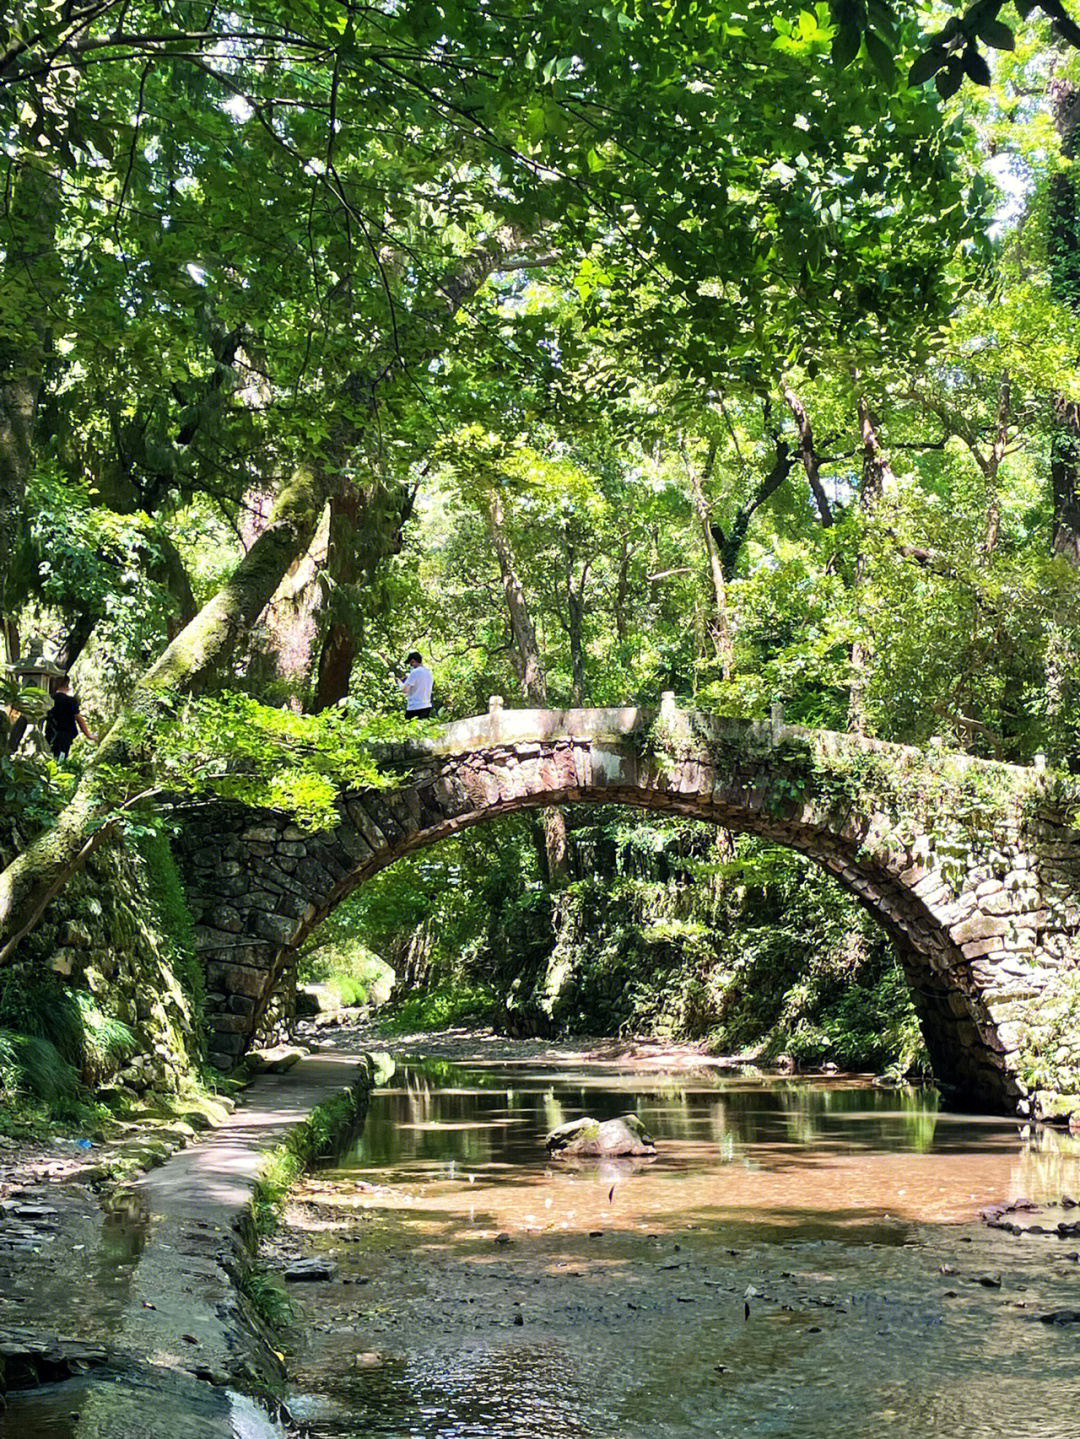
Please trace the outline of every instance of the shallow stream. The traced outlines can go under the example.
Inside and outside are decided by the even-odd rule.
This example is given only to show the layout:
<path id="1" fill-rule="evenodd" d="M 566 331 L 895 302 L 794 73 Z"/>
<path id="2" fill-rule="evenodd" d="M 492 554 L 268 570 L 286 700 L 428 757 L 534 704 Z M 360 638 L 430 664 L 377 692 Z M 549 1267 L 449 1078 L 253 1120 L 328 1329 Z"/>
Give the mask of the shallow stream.
<path id="1" fill-rule="evenodd" d="M 292 1410 L 319 1436 L 505 1439 L 726 1436 L 1072 1439 L 1080 1432 L 1080 1321 L 1080 1239 L 1080 1234 L 1008 1233 L 978 1220 L 982 1206 L 1023 1197 L 1054 1207 L 1015 1216 L 1029 1230 L 1080 1221 L 1080 1210 L 1056 1207 L 1062 1196 L 1080 1195 L 1080 1143 L 1052 1131 L 1025 1132 L 1014 1122 L 941 1112 L 932 1090 L 884 1090 L 856 1081 L 754 1080 L 710 1070 L 677 1073 L 531 1060 L 482 1064 L 406 1063 L 374 1097 L 363 1134 L 332 1167 L 319 1171 L 298 1191 L 273 1259 L 331 1255 L 338 1271 L 330 1283 L 290 1285 L 306 1312 L 293 1357 Z M 586 1112 L 604 1120 L 633 1109 L 658 1139 L 658 1156 L 647 1161 L 548 1161 L 542 1142 L 547 1129 Z"/>

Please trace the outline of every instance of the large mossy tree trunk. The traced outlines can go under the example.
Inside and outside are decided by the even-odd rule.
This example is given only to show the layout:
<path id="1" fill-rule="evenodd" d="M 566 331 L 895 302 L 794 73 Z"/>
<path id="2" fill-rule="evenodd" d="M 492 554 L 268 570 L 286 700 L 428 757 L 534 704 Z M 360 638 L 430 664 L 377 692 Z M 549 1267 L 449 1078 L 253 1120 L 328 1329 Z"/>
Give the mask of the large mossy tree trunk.
<path id="1" fill-rule="evenodd" d="M 102 795 L 102 773 L 131 759 L 132 736 L 177 697 L 198 693 L 233 650 L 239 637 L 255 622 L 293 562 L 307 551 L 326 501 L 326 485 L 310 467 L 300 465 L 281 492 L 272 519 L 226 583 L 178 635 L 138 683 L 131 701 L 109 730 L 55 827 L 43 833 L 0 874 L 0 964 L 9 962 L 18 943 L 35 924 L 47 905 L 116 823 L 116 808 Z"/>
<path id="2" fill-rule="evenodd" d="M 355 611 L 350 592 L 361 574 L 360 537 L 364 508 L 363 495 L 354 483 L 346 482 L 331 499 L 327 545 L 326 583 L 331 587 L 327 603 L 328 617 L 325 636 L 318 658 L 311 710 L 317 714 L 335 704 L 348 693 L 353 664 L 362 638 L 362 617 Z"/>
<path id="3" fill-rule="evenodd" d="M 403 548 L 403 531 L 412 513 L 417 490 L 398 483 L 368 491 L 348 480 L 330 501 L 326 578 L 329 588 L 325 635 L 319 655 L 311 710 L 318 714 L 348 695 L 353 666 L 364 635 L 364 614 L 357 586 L 373 587 L 380 568 Z"/>

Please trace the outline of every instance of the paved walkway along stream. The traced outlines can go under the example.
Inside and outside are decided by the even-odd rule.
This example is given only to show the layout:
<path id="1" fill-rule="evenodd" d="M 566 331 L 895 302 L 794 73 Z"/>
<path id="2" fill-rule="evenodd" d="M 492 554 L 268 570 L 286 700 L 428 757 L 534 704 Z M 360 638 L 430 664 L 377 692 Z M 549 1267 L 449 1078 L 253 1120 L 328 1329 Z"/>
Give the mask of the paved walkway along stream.
<path id="1" fill-rule="evenodd" d="M 271 1152 L 300 1136 L 315 1108 L 350 1090 L 364 1104 L 369 1082 L 369 1065 L 355 1055 L 321 1054 L 302 1060 L 286 1073 L 262 1075 L 247 1091 L 244 1104 L 210 1137 L 178 1153 L 129 1189 L 125 1223 L 142 1231 L 137 1260 L 130 1266 L 125 1294 L 103 1343 L 87 1346 L 82 1335 L 69 1334 L 70 1309 L 55 1313 L 55 1332 L 0 1331 L 0 1353 L 12 1373 L 23 1353 L 38 1343 L 62 1358 L 68 1345 L 86 1372 L 81 1378 L 8 1395 L 8 1408 L 0 1417 L 0 1436 L 59 1435 L 76 1439 L 219 1439 L 229 1436 L 258 1439 L 281 1431 L 241 1390 L 264 1388 L 278 1362 L 269 1343 L 248 1318 L 235 1282 L 250 1232 L 258 1178 Z M 70 1290 L 75 1294 L 93 1268 L 93 1256 L 70 1253 Z"/>

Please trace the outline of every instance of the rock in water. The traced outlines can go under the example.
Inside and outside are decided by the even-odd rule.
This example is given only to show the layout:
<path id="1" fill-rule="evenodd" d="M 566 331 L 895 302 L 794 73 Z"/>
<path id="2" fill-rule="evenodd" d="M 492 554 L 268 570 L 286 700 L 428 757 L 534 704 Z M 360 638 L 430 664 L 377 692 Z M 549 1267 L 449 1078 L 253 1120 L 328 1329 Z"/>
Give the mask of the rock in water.
<path id="1" fill-rule="evenodd" d="M 550 1132 L 545 1141 L 548 1152 L 554 1158 L 569 1156 L 644 1156 L 656 1154 L 655 1142 L 637 1115 L 628 1114 L 616 1119 L 601 1122 L 589 1117 L 568 1121 Z"/>
<path id="2" fill-rule="evenodd" d="M 336 1272 L 336 1266 L 332 1261 L 315 1258 L 296 1260 L 284 1271 L 284 1280 L 291 1283 L 324 1281 L 331 1280 Z"/>

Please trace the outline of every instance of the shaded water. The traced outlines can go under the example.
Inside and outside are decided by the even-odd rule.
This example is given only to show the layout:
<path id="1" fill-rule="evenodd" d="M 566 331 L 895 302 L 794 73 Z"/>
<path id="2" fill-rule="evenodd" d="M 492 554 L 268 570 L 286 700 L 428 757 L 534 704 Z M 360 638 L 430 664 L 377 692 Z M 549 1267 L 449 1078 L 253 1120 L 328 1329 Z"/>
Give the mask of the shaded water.
<path id="1" fill-rule="evenodd" d="M 296 1358 L 295 1410 L 318 1435 L 477 1439 L 709 1435 L 816 1436 L 1019 1436 L 1070 1439 L 1080 1430 L 1080 1324 L 1039 1322 L 1048 1313 L 1080 1308 L 1080 1237 L 1003 1234 L 976 1221 L 980 1206 L 1023 1196 L 1042 1202 L 1080 1193 L 1080 1145 L 1054 1131 L 1023 1132 L 1012 1122 L 939 1112 L 932 1091 L 883 1091 L 855 1082 L 750 1081 L 712 1073 L 666 1075 L 601 1066 L 552 1068 L 533 1062 L 479 1067 L 408 1065 L 373 1100 L 364 1133 L 332 1169 L 319 1172 L 300 1194 L 283 1247 L 294 1253 L 332 1252 L 340 1268 L 336 1283 L 307 1289 L 308 1328 Z M 586 1112 L 605 1119 L 633 1109 L 660 1141 L 655 1161 L 548 1162 L 541 1139 L 553 1125 Z M 1080 1212 L 1054 1210 L 1028 1219 L 1052 1225 Z"/>

